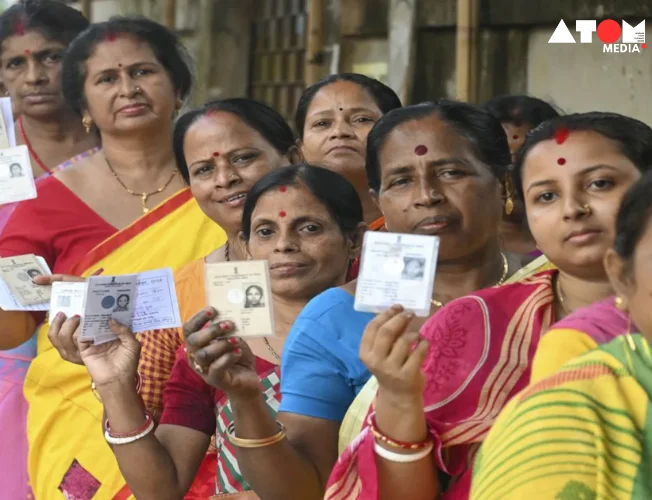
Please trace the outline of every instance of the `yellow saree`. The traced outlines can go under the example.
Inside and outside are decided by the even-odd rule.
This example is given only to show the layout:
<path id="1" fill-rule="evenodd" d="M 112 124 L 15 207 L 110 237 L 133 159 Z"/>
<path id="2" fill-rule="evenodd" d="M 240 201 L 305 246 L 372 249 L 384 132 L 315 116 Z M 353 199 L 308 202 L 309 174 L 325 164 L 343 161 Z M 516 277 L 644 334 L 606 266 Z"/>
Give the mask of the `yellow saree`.
<path id="1" fill-rule="evenodd" d="M 90 378 L 85 368 L 63 361 L 47 338 L 48 326 L 46 321 L 38 330 L 38 350 L 26 376 L 24 392 L 29 408 L 27 427 L 29 447 L 29 474 L 35 497 L 41 500 L 69 498 L 90 498 L 107 499 L 130 498 L 124 491 L 125 484 L 115 459 L 101 432 L 103 407 L 90 391 Z M 104 275 L 135 273 L 163 267 L 170 267 L 175 270 L 189 262 L 205 255 L 225 242 L 226 238 L 221 228 L 203 214 L 189 190 L 185 189 L 177 193 L 129 226 L 100 244 L 78 263 L 73 274 L 89 276 L 101 268 Z"/>

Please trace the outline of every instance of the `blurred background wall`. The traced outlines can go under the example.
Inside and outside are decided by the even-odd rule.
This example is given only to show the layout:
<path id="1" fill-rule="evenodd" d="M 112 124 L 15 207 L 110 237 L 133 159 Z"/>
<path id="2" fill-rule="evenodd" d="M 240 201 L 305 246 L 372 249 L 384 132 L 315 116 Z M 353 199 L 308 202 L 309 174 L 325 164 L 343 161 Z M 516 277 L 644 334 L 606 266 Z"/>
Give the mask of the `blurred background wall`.
<path id="1" fill-rule="evenodd" d="M 625 54 L 604 53 L 595 33 L 594 44 L 554 45 L 547 42 L 561 18 L 565 20 L 578 41 L 574 28 L 576 19 L 626 19 L 633 25 L 652 16 L 652 0 L 550 0 L 542 1 L 518 0 L 78 0 L 70 3 L 97 22 L 116 14 L 142 14 L 172 27 L 184 40 L 197 62 L 198 89 L 193 99 L 198 102 L 211 98 L 248 95 L 269 102 L 290 118 L 301 90 L 320 77 L 338 71 L 361 72 L 390 83 L 408 103 L 447 97 L 483 102 L 496 94 L 525 93 L 550 100 L 565 111 L 608 110 L 627 114 L 652 124 L 652 106 L 648 100 L 652 85 L 652 47 L 639 53 Z M 647 27 L 647 38 L 652 44 L 652 21 Z"/>

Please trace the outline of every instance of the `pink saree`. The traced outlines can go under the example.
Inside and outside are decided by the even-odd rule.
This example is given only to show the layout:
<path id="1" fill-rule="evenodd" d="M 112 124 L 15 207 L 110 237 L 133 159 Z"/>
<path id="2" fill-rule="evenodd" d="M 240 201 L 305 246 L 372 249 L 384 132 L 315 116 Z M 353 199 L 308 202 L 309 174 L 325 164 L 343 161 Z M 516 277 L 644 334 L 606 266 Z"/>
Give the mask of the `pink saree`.
<path id="1" fill-rule="evenodd" d="M 23 395 L 23 383 L 31 361 L 36 356 L 36 336 L 33 336 L 30 340 L 15 349 L 0 351 L 0 443 L 0 481 L 2 498 L 21 499 L 31 498 L 31 491 L 27 469 L 27 455 L 28 449 L 26 431 L 26 418 L 28 407 Z M 93 154 L 98 149 L 94 149 L 81 154 L 68 160 L 56 167 L 49 173 L 44 174 L 36 179 L 37 187 L 45 179 L 54 173 L 64 169 L 76 162 Z M 14 203 L 0 206 L 0 233 L 18 204 Z"/>
<path id="2" fill-rule="evenodd" d="M 429 341 L 430 347 L 423 368 L 427 381 L 424 393 L 424 411 L 435 447 L 433 453 L 439 472 L 443 499 L 465 499 L 469 496 L 472 464 L 475 455 L 497 416 L 508 400 L 529 383 L 530 367 L 540 336 L 554 320 L 554 294 L 551 281 L 556 271 L 544 271 L 509 285 L 483 290 L 454 301 L 432 317 L 421 330 L 422 336 Z M 379 486 L 374 449 L 374 438 L 365 425 L 360 434 L 351 441 L 333 469 L 324 500 L 377 500 Z M 365 410 L 362 414 L 373 412 L 373 404 Z"/>

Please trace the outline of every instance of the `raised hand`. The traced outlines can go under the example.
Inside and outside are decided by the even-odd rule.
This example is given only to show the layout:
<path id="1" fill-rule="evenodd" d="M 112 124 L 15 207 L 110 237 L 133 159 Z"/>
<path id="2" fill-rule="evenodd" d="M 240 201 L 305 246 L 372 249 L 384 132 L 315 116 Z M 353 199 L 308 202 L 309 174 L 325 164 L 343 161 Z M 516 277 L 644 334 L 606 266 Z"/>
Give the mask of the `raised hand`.
<path id="1" fill-rule="evenodd" d="M 47 337 L 63 359 L 75 364 L 83 364 L 79 350 L 77 340 L 79 333 L 80 317 L 77 316 L 67 319 L 64 313 L 58 313 L 55 317 L 51 319 Z"/>
<path id="2" fill-rule="evenodd" d="M 409 312 L 405 312 L 401 306 L 396 305 L 380 314 L 367 325 L 361 341 L 360 352 L 360 358 L 370 371 L 378 380 L 380 387 L 384 390 L 399 395 L 421 395 L 425 385 L 425 377 L 421 370 L 421 366 L 426 356 L 428 345 L 426 341 L 420 338 L 419 332 L 409 332 L 408 327 L 415 314 Z"/>
<path id="3" fill-rule="evenodd" d="M 227 321 L 218 321 L 218 312 L 213 308 L 209 307 L 199 312 L 183 325 L 183 330 L 189 365 L 210 385 L 223 390 L 231 397 L 241 396 L 245 397 L 258 395 L 260 391 L 260 384 L 255 365 L 255 357 L 246 342 L 237 337 L 225 337 L 235 332 L 234 325 Z"/>

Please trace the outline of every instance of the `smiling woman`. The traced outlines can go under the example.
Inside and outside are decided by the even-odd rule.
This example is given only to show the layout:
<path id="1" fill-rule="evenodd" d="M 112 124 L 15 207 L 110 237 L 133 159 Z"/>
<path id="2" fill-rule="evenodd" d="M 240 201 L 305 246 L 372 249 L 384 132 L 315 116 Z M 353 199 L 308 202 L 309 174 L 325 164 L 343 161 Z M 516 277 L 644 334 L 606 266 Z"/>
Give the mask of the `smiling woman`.
<path id="1" fill-rule="evenodd" d="M 62 77 L 68 105 L 90 130 L 93 123 L 102 143 L 101 151 L 47 178 L 39 185 L 38 198 L 21 203 L 14 211 L 0 238 L 0 256 L 35 254 L 44 257 L 55 276 L 37 278 L 39 285 L 49 285 L 51 281 L 77 279 L 62 275 L 88 276 L 103 272 L 109 275 L 128 274 L 161 267 L 176 269 L 224 244 L 224 232 L 203 214 L 178 172 L 171 144 L 173 115 L 190 92 L 192 77 L 187 54 L 174 34 L 150 20 L 118 18 L 90 26 L 70 44 L 63 62 Z M 38 329 L 38 351 L 26 377 L 24 393 L 28 403 L 29 473 L 36 498 L 76 497 L 80 487 L 90 496 L 112 498 L 124 483 L 119 470 L 101 438 L 93 439 L 103 411 L 91 392 L 89 377 L 78 367 L 63 360 L 49 341 L 47 321 Z M 43 315 L 0 310 L 0 323 L 3 327 L 0 348 L 13 347 L 28 338 L 43 320 Z M 187 234 L 202 234 L 202 238 L 187 238 Z"/>

